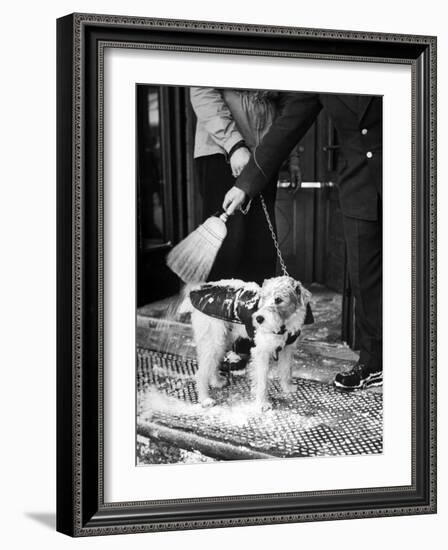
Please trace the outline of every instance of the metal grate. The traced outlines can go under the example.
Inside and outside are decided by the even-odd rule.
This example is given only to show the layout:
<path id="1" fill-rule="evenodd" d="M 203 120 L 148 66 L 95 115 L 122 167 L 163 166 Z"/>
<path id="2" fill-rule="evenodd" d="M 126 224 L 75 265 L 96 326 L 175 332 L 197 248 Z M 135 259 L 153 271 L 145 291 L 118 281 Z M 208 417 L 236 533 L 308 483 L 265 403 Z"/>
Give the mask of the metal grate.
<path id="1" fill-rule="evenodd" d="M 374 454 L 382 453 L 382 394 L 367 391 L 348 393 L 340 392 L 328 384 L 296 378 L 297 391 L 287 396 L 283 394 L 276 380 L 269 380 L 269 393 L 273 406 L 272 410 L 261 413 L 254 412 L 250 400 L 250 384 L 245 374 L 231 375 L 229 386 L 213 393 L 218 405 L 209 409 L 204 409 L 198 404 L 194 376 L 197 366 L 196 361 L 171 354 L 139 348 L 137 354 L 138 430 L 142 433 L 164 433 L 173 442 L 194 440 L 190 447 L 210 453 L 215 444 L 238 449 L 238 458 L 251 458 L 255 456 L 298 457 Z M 224 459 L 222 451 L 216 454 Z"/>

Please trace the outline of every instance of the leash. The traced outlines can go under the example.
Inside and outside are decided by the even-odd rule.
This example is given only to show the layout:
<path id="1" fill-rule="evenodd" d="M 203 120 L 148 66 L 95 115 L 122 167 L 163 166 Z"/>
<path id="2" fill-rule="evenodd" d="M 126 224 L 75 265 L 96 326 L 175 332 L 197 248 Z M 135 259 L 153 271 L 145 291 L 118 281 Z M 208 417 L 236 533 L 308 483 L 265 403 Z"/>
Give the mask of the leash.
<path id="1" fill-rule="evenodd" d="M 264 198 L 262 194 L 259 195 L 263 210 L 275 247 L 277 256 L 284 276 L 289 276 L 286 266 L 282 256 L 281 252 L 273 226 L 268 212 Z M 256 154 L 256 147 L 253 153 L 253 159 L 255 164 L 268 182 L 269 180 L 264 171 L 257 161 Z M 249 210 L 251 200 L 248 205 L 248 206 L 245 212 L 243 211 L 244 215 Z"/>
<path id="2" fill-rule="evenodd" d="M 278 241 L 268 212 L 264 197 L 260 194 L 259 196 L 263 210 L 271 235 L 272 240 L 273 240 L 276 251 L 277 256 L 280 263 L 281 268 L 283 276 L 290 276 L 287 270 L 286 265 L 282 256 Z"/>

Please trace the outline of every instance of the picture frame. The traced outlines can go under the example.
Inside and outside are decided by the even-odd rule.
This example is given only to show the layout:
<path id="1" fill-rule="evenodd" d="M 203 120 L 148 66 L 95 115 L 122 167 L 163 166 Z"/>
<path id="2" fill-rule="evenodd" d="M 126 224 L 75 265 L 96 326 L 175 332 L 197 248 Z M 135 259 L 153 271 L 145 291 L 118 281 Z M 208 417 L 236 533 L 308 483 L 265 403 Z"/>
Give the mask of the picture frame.
<path id="1" fill-rule="evenodd" d="M 84 536 L 174 530 L 435 513 L 436 509 L 436 37 L 425 36 L 174 20 L 90 14 L 72 14 L 57 20 L 57 292 L 58 296 L 57 315 L 57 530 L 71 536 Z M 412 481 L 410 485 L 304 492 L 276 493 L 153 500 L 150 493 L 145 501 L 106 502 L 104 498 L 103 440 L 104 374 L 104 260 L 103 113 L 104 52 L 107 47 L 138 49 L 143 46 L 169 52 L 182 51 L 308 59 L 410 65 L 412 73 L 412 243 L 412 396 Z"/>

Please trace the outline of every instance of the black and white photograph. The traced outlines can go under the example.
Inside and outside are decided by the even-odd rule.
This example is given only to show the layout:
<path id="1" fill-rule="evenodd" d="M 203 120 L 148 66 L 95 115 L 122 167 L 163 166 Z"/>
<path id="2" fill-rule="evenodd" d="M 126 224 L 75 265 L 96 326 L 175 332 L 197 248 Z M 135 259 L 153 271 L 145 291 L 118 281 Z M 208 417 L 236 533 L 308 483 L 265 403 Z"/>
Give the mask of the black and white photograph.
<path id="1" fill-rule="evenodd" d="M 436 237 L 435 233 L 436 179 L 436 36 L 327 29 L 76 13 L 58 18 L 58 208 L 57 530 L 74 537 L 382 517 L 436 512 Z"/>
<path id="2" fill-rule="evenodd" d="M 298 2 L 144 0 L 35 3 L 7 3 L 1 36 L 4 85 L 0 88 L 2 111 L 2 367 L 2 545 L 5 549 L 72 550 L 78 545 L 89 550 L 140 549 L 219 550 L 275 550 L 279 545 L 333 550 L 386 550 L 397 541 L 404 550 L 440 549 L 448 523 L 448 431 L 442 424 L 447 417 L 448 349 L 443 343 L 448 272 L 447 162 L 448 36 L 442 1 L 432 0 L 416 5 L 379 0 L 365 5 L 356 0 Z"/>
<path id="3" fill-rule="evenodd" d="M 294 91 L 170 86 L 150 83 L 136 84 L 136 350 L 136 465 L 213 463 L 217 461 L 371 455 L 383 453 L 382 284 L 383 228 L 382 182 L 383 104 L 382 96 Z"/>

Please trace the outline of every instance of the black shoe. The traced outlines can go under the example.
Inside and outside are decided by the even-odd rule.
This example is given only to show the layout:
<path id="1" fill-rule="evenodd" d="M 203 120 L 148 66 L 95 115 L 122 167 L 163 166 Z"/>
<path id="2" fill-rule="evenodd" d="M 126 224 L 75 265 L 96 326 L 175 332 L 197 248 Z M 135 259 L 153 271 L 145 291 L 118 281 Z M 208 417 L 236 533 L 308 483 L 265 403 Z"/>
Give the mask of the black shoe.
<path id="1" fill-rule="evenodd" d="M 219 368 L 220 372 L 225 375 L 229 374 L 230 372 L 239 371 L 245 369 L 249 360 L 249 355 L 238 354 L 234 352 L 229 352 L 226 356 L 221 364 Z"/>
<path id="2" fill-rule="evenodd" d="M 337 374 L 334 381 L 334 386 L 347 391 L 351 391 L 359 389 L 364 389 L 368 387 L 382 385 L 383 380 L 382 369 L 378 367 L 369 367 L 358 362 L 350 371 Z"/>

